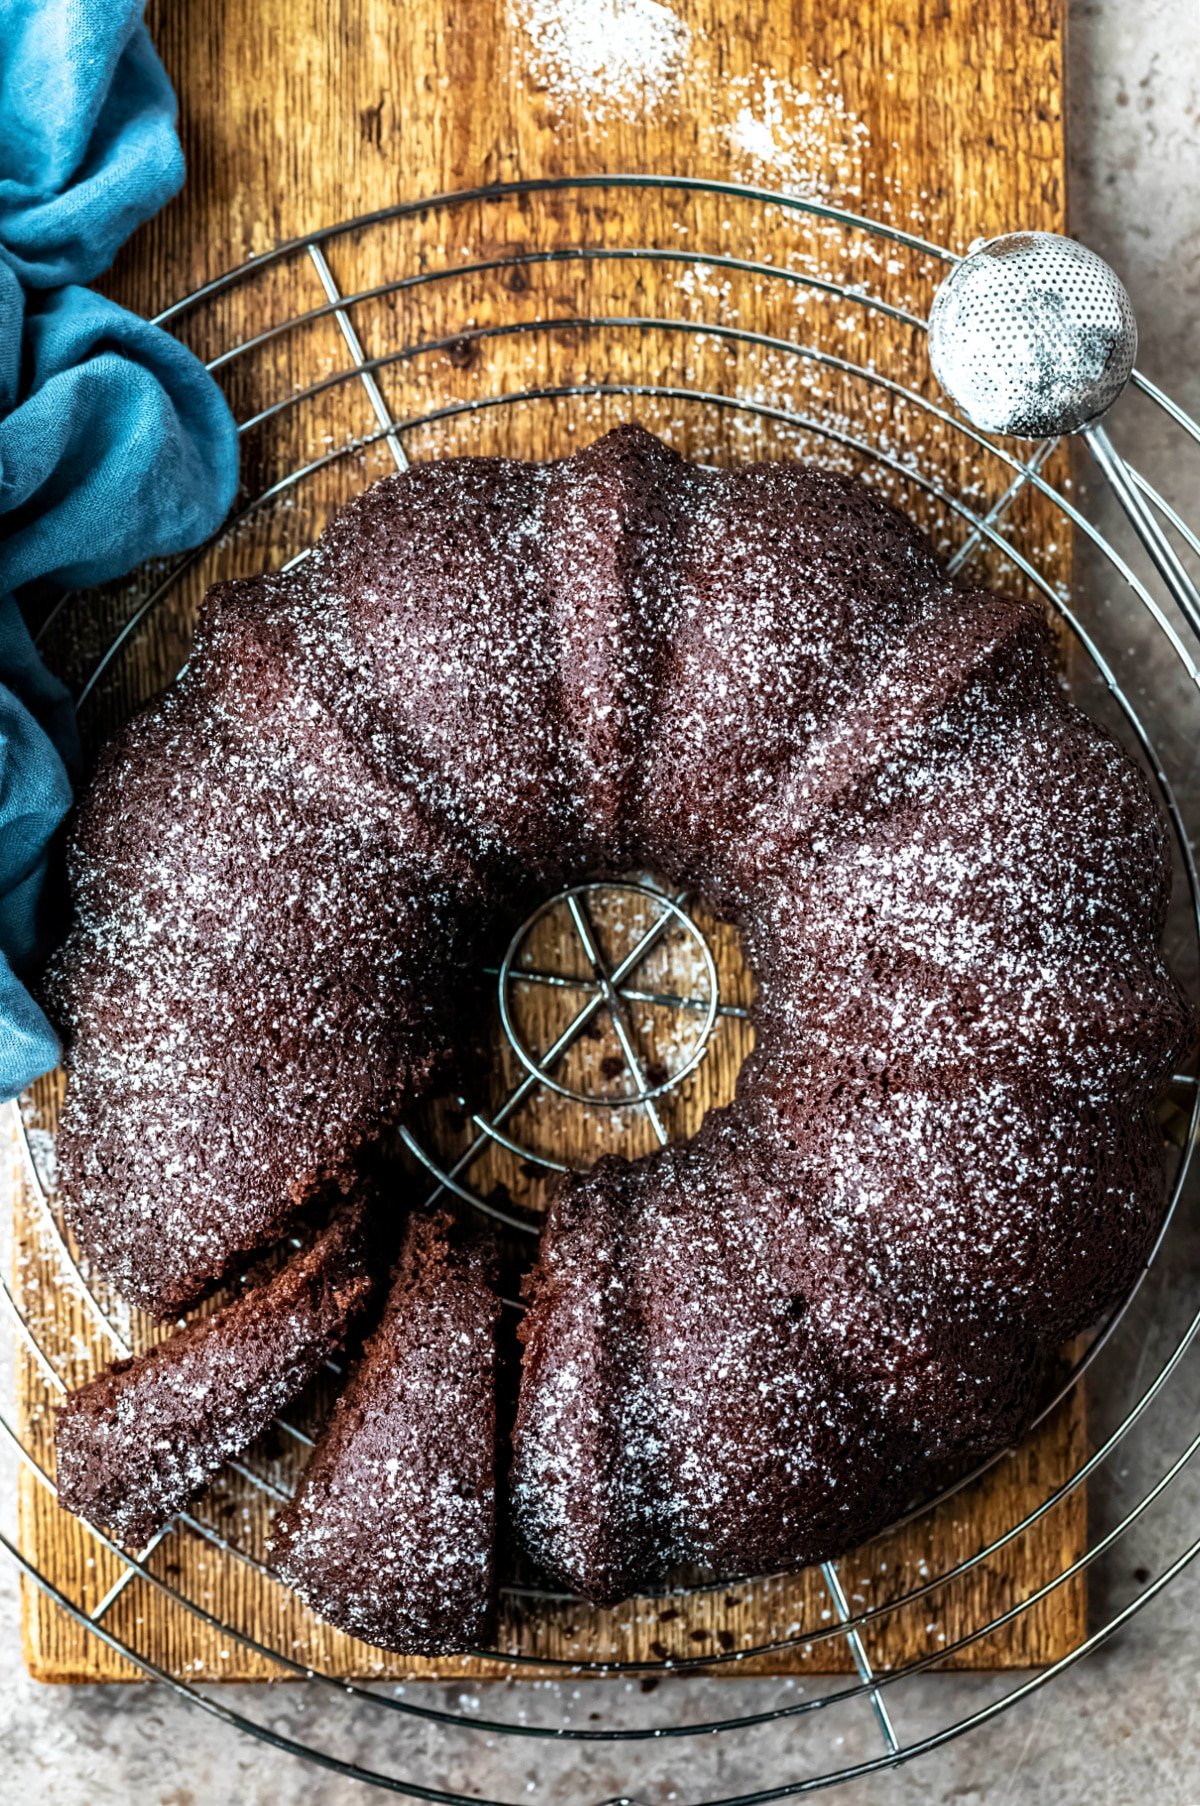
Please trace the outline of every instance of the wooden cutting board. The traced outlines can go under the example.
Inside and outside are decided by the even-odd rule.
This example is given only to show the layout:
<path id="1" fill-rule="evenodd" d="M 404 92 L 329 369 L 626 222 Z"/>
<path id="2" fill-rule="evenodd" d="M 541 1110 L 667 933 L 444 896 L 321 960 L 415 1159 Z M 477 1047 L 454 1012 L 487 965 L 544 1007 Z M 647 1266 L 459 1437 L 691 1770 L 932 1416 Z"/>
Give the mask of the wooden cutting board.
<path id="1" fill-rule="evenodd" d="M 186 192 L 125 251 L 105 287 L 145 313 L 277 242 L 408 197 L 530 176 L 627 170 L 726 178 L 826 199 L 953 247 L 1012 225 L 1061 228 L 1064 222 L 1062 1 L 769 0 L 739 15 L 720 0 L 643 1 L 623 51 L 617 29 L 588 33 L 584 0 L 407 0 L 194 0 L 186 7 L 150 4 L 150 25 L 178 92 L 190 175 Z M 813 1574 L 604 1614 L 508 1600 L 496 1642 L 533 1658 L 696 1660 L 801 1633 L 797 1646 L 753 1660 L 760 1671 L 844 1671 L 851 1662 L 823 1581 Z M 630 190 L 557 196 L 549 208 L 433 214 L 328 250 L 344 293 L 440 261 L 549 243 L 681 244 L 726 230 L 736 251 L 771 263 L 796 250 L 795 220 Z M 380 374 L 393 416 L 407 419 L 444 395 L 449 381 L 465 399 L 544 369 L 528 353 L 472 337 L 526 309 L 569 319 L 582 310 L 573 269 L 558 265 L 545 285 L 478 283 L 470 303 L 415 291 L 403 303 L 364 303 L 354 317 L 371 350 L 405 336 L 453 340 L 443 352 Z M 1020 1450 L 944 1508 L 841 1564 L 854 1609 L 908 1593 L 1017 1523 L 1079 1465 L 1085 1440 L 1079 1391 Z M 1027 1532 L 949 1587 L 879 1620 L 865 1640 L 876 1668 L 929 1658 L 1056 1576 L 1085 1546 L 1085 1501 L 1078 1488 Z M 431 1665 L 388 1658 L 325 1629 L 280 1588 L 191 1534 L 174 1532 L 149 1559 L 154 1571 L 217 1618 L 336 1676 L 429 1673 Z M 130 1647 L 190 1679 L 267 1677 L 279 1669 L 138 1579 L 104 1613 L 104 1624 Z M 17 1184 L 17 1290 L 55 1367 L 76 1384 L 110 1353 L 64 1282 L 28 1189 Z M 285 507 L 263 510 L 204 561 L 203 578 L 277 564 L 310 541 L 333 506 L 390 465 L 378 444 Z M 22 1547 L 67 1595 L 91 1611 L 119 1577 L 121 1566 L 28 1475 L 20 1496 Z M 407 436 L 412 455 L 478 447 L 544 456 L 633 411 L 620 400 L 556 425 L 541 416 L 475 414 Z M 1081 1577 L 952 1658 L 960 1666 L 1022 1666 L 1055 1659 L 1082 1639 L 1086 1602 Z M 306 263 L 229 294 L 179 328 L 207 356 L 324 297 Z M 23 1633 L 30 1672 L 46 1680 L 135 1679 L 137 1670 L 26 1586 Z M 89 743 L 174 669 L 183 653 L 202 579 L 181 588 L 102 694 L 88 724 Z M 239 418 L 345 359 L 328 318 L 304 345 L 278 342 L 225 374 Z M 556 335 L 558 364 L 645 380 L 668 366 L 674 347 L 648 339 L 603 343 L 566 326 Z M 313 453 L 312 424 L 283 416 L 246 437 L 245 476 L 250 489 Z M 729 1092 L 748 1032 L 732 1017 L 677 1106 L 681 1130 Z M 219 1530 L 261 1556 L 268 1517 L 262 1496 L 230 1476 L 202 1509 Z M 51 637 L 54 662 L 75 675 L 147 586 L 143 580 L 94 598 L 94 636 Z M 646 419 L 687 452 L 727 459 L 779 443 L 697 424 L 685 410 Z M 961 446 L 897 413 L 893 439 L 978 501 Z M 748 356 L 731 375 L 726 343 L 694 353 L 689 381 L 750 392 L 780 376 Z M 52 1391 L 27 1355 L 20 1366 L 22 1432 L 47 1465 Z M 912 337 L 879 316 L 855 324 L 857 355 L 886 369 Z M 738 322 L 820 338 L 822 318 L 781 321 L 751 283 L 741 285 Z M 364 430 L 362 394 L 333 391 L 319 423 L 328 445 Z M 655 277 L 642 269 L 613 278 L 606 304 L 656 313 Z M 548 1114 L 539 1128 L 569 1154 L 600 1147 L 609 1131 Z M 1059 523 L 1024 497 L 1021 532 L 1058 545 L 1050 564 L 1063 577 L 1067 542 Z M 298 1448 L 277 1435 L 252 1454 L 257 1469 L 282 1484 L 295 1478 Z M 712 924 L 727 1000 L 746 996 L 736 945 Z M 948 544 L 962 533 L 953 518 L 897 491 Z M 37 1087 L 35 1127 L 52 1129 L 59 1087 Z M 727 318 L 730 293 L 703 275 L 699 303 Z M 812 228 L 800 250 L 811 272 L 830 248 Z M 437 1673 L 503 1674 L 502 1663 L 438 1664 Z M 912 267 L 914 305 L 929 298 L 930 268 Z M 1002 471 L 981 477 L 986 497 L 1000 494 Z M 154 1331 L 136 1319 L 127 1325 L 134 1344 Z M 565 944 L 544 947 L 546 960 L 570 958 Z M 840 405 L 832 383 L 814 401 Z"/>

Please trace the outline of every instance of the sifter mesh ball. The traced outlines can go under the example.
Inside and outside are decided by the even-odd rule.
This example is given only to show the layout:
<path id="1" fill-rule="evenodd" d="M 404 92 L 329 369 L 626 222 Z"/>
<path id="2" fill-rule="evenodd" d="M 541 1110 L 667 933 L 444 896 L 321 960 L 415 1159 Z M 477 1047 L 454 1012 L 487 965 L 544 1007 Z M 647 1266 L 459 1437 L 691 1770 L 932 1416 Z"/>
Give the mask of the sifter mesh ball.
<path id="1" fill-rule="evenodd" d="M 1100 257 L 1072 239 L 1046 232 L 1021 232 L 977 243 L 940 285 L 929 319 L 929 353 L 936 379 L 976 427 L 987 432 L 1029 438 L 1047 438 L 1076 431 L 1101 417 L 1119 396 L 1131 375 L 1137 350 L 1137 327 L 1128 295 L 1116 274 Z"/>

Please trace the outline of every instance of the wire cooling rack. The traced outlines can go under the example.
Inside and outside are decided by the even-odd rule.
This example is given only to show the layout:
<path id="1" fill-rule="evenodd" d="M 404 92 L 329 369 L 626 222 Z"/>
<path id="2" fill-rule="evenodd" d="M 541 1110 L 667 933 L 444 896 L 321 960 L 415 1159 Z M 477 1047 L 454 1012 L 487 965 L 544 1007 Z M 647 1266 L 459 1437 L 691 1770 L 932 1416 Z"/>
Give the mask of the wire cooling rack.
<path id="1" fill-rule="evenodd" d="M 103 597 L 66 597 L 40 624 L 42 646 L 73 684 L 89 749 L 182 665 L 199 596 L 214 578 L 298 561 L 331 511 L 370 478 L 422 456 L 481 450 L 556 455 L 633 414 L 695 458 L 804 455 L 861 474 L 922 520 L 953 568 L 1040 596 L 1061 628 L 1074 687 L 1147 764 L 1172 827 L 1177 869 L 1168 952 L 1193 993 L 1200 964 L 1200 901 L 1186 790 L 1200 676 L 1187 632 L 1097 498 L 1081 506 L 1061 447 L 991 442 L 945 410 L 926 370 L 923 320 L 952 254 L 898 229 L 804 199 L 734 184 L 630 175 L 517 183 L 420 200 L 330 228 L 244 264 L 167 309 L 159 319 L 193 343 L 225 385 L 240 421 L 245 486 L 220 539 Z M 856 1590 L 853 1558 L 824 1566 L 821 1617 L 782 1625 L 759 1646 L 664 1651 L 660 1662 L 497 1648 L 484 1655 L 563 1677 L 551 1688 L 486 1690 L 370 1686 L 336 1676 L 182 1590 L 151 1547 L 133 1554 L 96 1535 L 115 1576 L 98 1597 L 85 1599 L 6 1536 L 3 1544 L 32 1587 L 116 1655 L 238 1729 L 355 1778 L 419 1798 L 467 1806 L 475 1738 L 537 1747 L 543 1773 L 584 1806 L 613 1791 L 622 1799 L 692 1799 L 661 1761 L 662 1747 L 717 1732 L 740 1748 L 725 1806 L 820 1790 L 927 1752 L 1019 1703 L 1110 1639 L 1196 1555 L 1200 1541 L 1135 1568 L 1129 1553 L 1179 1488 L 1200 1438 L 1171 1447 L 1171 1402 L 1188 1383 L 1200 1313 L 1186 1265 L 1186 1212 L 1200 1103 L 1193 1076 L 1180 1073 L 1163 1119 L 1172 1150 L 1169 1211 L 1147 1269 L 1067 1370 L 1043 1419 L 1088 1377 L 1093 1449 L 1016 1520 L 876 1605 Z M 461 1099 L 457 1142 L 430 1116 L 402 1131 L 408 1158 L 430 1193 L 530 1235 L 539 1184 L 570 1164 L 553 1142 L 554 1108 L 584 1108 L 633 1149 L 670 1139 L 672 1107 L 725 1025 L 745 1024 L 745 1004 L 724 996 L 709 932 L 684 897 L 637 876 L 548 899 L 489 971 L 509 1055 L 506 1083 L 477 1110 Z M 321 1739 L 292 1734 L 269 1711 L 244 1711 L 147 1652 L 113 1608 L 137 1579 L 259 1659 L 264 1674 L 307 1677 L 347 1709 Z M 1029 1591 L 885 1671 L 869 1653 L 880 1625 L 902 1611 L 935 1617 L 943 1594 L 1043 1527 L 1052 1512 L 1089 1481 L 1097 1483 L 1088 1541 Z M 942 1721 L 931 1666 L 995 1636 L 1088 1573 L 1094 1621 L 1058 1659 L 1034 1675 L 997 1677 L 968 1716 Z M 136 1332 L 119 1304 L 81 1262 L 56 1210 L 49 1120 L 35 1098 L 12 1110 L 21 1175 L 57 1287 L 108 1357 L 128 1352 Z M 727 1693 L 652 1692 L 661 1670 L 722 1672 L 761 1655 L 837 1642 L 849 1649 L 853 1676 L 825 1685 L 726 1681 Z M 50 1403 L 84 1374 L 47 1347 L 43 1303 L 20 1272 L 0 1296 L 20 1335 L 24 1366 Z M 200 1504 L 162 1534 L 199 1538 L 215 1560 L 264 1565 Z M 1155 408 L 1177 436 L 1180 469 L 1199 454 L 1200 426 L 1137 372 L 1128 405 Z M 26 1484 L 51 1486 L 44 1447 L 23 1420 L 4 1414 L 0 1427 Z M 1136 471 L 1132 478 L 1187 558 L 1200 557 L 1200 537 L 1172 502 Z M 781 1721 L 794 1729 L 777 1773 L 763 1774 L 753 1739 Z M 235 1471 L 254 1491 L 285 1498 L 286 1478 L 252 1454 Z M 562 1004 L 561 1027 L 539 1041 L 521 1012 L 530 995 Z M 386 1731 L 400 1721 L 435 1728 L 442 1742 L 409 1744 L 405 1767 Z M 615 1048 L 608 1062 L 570 1063 L 602 1018 Z M 538 955 L 552 917 L 576 949 L 567 968 Z M 968 1493 L 970 1474 L 910 1515 L 914 1522 Z M 302 1459 L 310 1430 L 292 1421 L 278 1435 Z M 506 1800 L 527 1796 L 528 1766 L 514 1766 Z M 629 243 L 624 215 L 636 191 L 640 239 Z M 658 1012 L 660 1054 L 647 1051 L 646 1013 Z M 493 1184 L 497 1160 L 509 1162 L 511 1185 Z"/>

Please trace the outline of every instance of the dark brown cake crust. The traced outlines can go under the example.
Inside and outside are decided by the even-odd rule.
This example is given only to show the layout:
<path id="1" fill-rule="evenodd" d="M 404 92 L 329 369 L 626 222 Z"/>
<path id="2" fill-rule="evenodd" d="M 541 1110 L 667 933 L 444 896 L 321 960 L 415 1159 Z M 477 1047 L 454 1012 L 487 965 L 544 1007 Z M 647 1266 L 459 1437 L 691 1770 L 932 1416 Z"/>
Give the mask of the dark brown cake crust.
<path id="1" fill-rule="evenodd" d="M 143 1545 L 209 1483 L 223 1464 L 246 1449 L 341 1345 L 373 1288 L 364 1203 L 343 1203 L 315 1242 L 273 1275 L 209 1317 L 195 1321 L 137 1357 L 119 1361 L 67 1398 L 56 1420 L 57 1494 L 63 1506 L 135 1547 Z"/>
<path id="2" fill-rule="evenodd" d="M 797 464 L 702 470 L 631 426 L 556 464 L 470 459 L 420 466 L 359 496 L 293 571 L 210 594 L 187 671 L 116 743 L 80 816 L 72 858 L 78 920 L 52 982 L 71 1075 L 58 1152 L 67 1217 L 90 1257 L 148 1310 L 175 1311 L 283 1229 L 318 1185 L 350 1182 L 360 1151 L 428 1089 L 444 1055 L 481 924 L 581 875 L 651 869 L 737 923 L 757 978 L 756 1043 L 732 1108 L 689 1146 L 570 1182 L 551 1215 L 530 1300 L 513 1476 L 517 1528 L 548 1571 L 599 1598 L 655 1581 L 677 1559 L 736 1570 L 820 1559 L 874 1528 L 945 1458 L 986 1454 L 1021 1428 L 1041 1353 L 1118 1298 L 1152 1243 L 1164 1202 L 1153 1101 L 1193 1036 L 1192 1016 L 1157 951 L 1170 885 L 1167 831 L 1140 771 L 1062 696 L 1047 621 L 1030 603 L 956 587 L 913 527 L 861 483 Z M 387 1612 L 366 1602 L 361 1623 L 387 1634 Z M 321 1597 L 323 1563 L 309 1557 L 306 1584 Z"/>
<path id="3" fill-rule="evenodd" d="M 494 1289 L 494 1254 L 486 1242 L 465 1235 L 450 1217 L 414 1215 L 409 1223 L 383 1316 L 316 1446 L 293 1502 L 276 1516 L 271 1555 L 276 1570 L 320 1615 L 350 1634 L 403 1654 L 436 1654 L 470 1650 L 486 1636 L 492 1607 L 496 1529 L 496 1330 L 501 1307 Z"/>

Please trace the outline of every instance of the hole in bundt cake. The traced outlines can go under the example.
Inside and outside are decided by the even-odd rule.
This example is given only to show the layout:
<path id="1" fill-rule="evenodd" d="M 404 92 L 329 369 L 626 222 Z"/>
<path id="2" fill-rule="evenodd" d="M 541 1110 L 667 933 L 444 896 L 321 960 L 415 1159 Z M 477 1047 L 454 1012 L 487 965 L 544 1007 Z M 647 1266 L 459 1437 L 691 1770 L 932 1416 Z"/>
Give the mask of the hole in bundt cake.
<path id="1" fill-rule="evenodd" d="M 443 1098 L 427 1106 L 413 1126 L 413 1139 L 446 1170 L 481 1132 L 481 1121 L 499 1130 L 471 1163 L 470 1188 L 497 1209 L 539 1212 L 562 1168 L 585 1169 L 609 1152 L 635 1159 L 661 1145 L 691 1139 L 707 1113 L 732 1101 L 738 1072 L 754 1042 L 750 1010 L 755 985 L 737 931 L 653 874 L 640 874 L 573 885 L 545 900 L 514 930 L 500 959 L 484 967 L 482 999 L 491 1011 L 473 1071 L 461 1081 L 472 1098 Z M 536 1073 L 537 1081 L 515 1110 L 498 1120 L 506 1099 Z M 593 1013 L 581 1024 L 576 1018 L 589 1005 Z"/>

